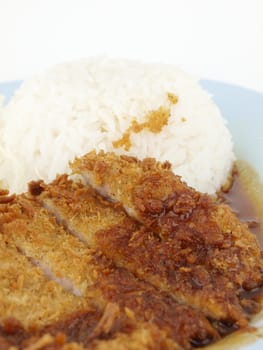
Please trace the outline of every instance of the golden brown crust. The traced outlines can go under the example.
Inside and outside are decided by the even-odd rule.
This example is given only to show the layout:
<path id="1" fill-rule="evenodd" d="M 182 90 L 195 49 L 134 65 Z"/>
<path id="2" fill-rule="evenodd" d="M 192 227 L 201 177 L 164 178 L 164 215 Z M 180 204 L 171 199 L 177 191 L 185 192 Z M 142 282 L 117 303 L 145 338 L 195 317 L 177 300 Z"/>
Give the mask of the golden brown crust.
<path id="1" fill-rule="evenodd" d="M 68 292 L 71 297 L 82 301 L 80 310 L 84 310 L 79 318 L 75 316 L 64 322 L 45 327 L 44 331 L 53 336 L 53 331 L 65 333 L 69 340 L 89 346 L 91 342 L 105 337 L 112 339 L 117 333 L 126 334 L 138 324 L 143 324 L 144 331 L 148 333 L 147 325 L 149 320 L 160 329 L 166 340 L 176 348 L 178 343 L 182 344 L 184 348 L 190 348 L 192 342 L 212 341 L 218 337 L 217 333 L 202 315 L 187 307 L 182 307 L 166 296 L 148 284 L 138 281 L 131 273 L 115 268 L 99 251 L 95 251 L 89 248 L 82 242 L 64 230 L 48 212 L 37 203 L 35 199 L 27 195 L 16 196 L 12 203 L 2 205 L 0 217 L 1 223 L 0 227 L 5 241 L 24 252 L 31 260 L 27 261 L 29 265 L 32 260 L 41 266 L 49 269 L 50 273 L 49 277 L 55 276 L 54 284 L 59 283 L 66 288 L 62 282 L 66 280 L 72 281 L 72 286 Z M 34 305 L 40 313 L 50 305 L 49 300 L 45 300 Z M 66 192 L 62 185 L 63 182 L 61 178 L 58 182 L 61 189 L 60 194 L 60 201 L 66 198 Z M 72 183 L 77 190 L 79 200 L 81 195 L 87 198 L 87 191 L 83 191 Z M 192 320 L 197 319 L 193 326 L 189 326 L 186 315 Z M 73 295 L 75 290 L 81 290 L 82 296 L 77 297 Z M 28 309 L 24 309 L 23 314 L 20 319 L 22 323 Z M 94 207 L 90 207 L 95 215 L 99 215 Z M 127 218 L 122 210 L 119 217 Z M 76 329 L 84 329 L 83 333 L 77 333 Z M 177 327 L 184 330 L 183 334 L 177 331 Z M 58 318 L 67 320 L 66 314 Z M 18 304 L 14 302 L 13 308 L 17 308 Z M 180 316 L 183 309 L 186 316 Z M 73 206 L 77 201 L 69 201 Z M 43 324 L 47 324 L 47 320 L 43 319 Z M 55 195 L 56 189 L 54 185 L 53 190 Z M 16 251 L 19 256 L 26 258 Z M 45 283 L 51 283 L 48 279 Z M 4 300 L 8 296 L 4 294 Z M 36 310 L 32 309 L 33 315 Z M 25 293 L 29 292 L 25 288 Z M 71 329 L 74 333 L 72 336 Z"/>
<path id="2" fill-rule="evenodd" d="M 52 330 L 52 334 L 48 333 L 39 334 L 32 332 L 23 338 L 14 345 L 14 342 L 8 340 L 7 336 L 1 337 L 0 335 L 0 342 L 1 350 L 79 350 L 96 350 L 109 349 L 107 350 L 123 349 L 138 350 L 136 349 L 155 350 L 155 349 L 162 350 L 168 349 L 181 350 L 180 346 L 167 337 L 165 333 L 160 330 L 153 324 L 140 324 L 138 323 L 134 329 L 127 333 L 123 332 L 117 332 L 113 338 L 102 337 L 101 339 L 96 338 L 93 341 L 92 338 L 86 346 L 82 341 L 76 342 L 77 341 L 72 341 L 63 333 L 58 333 L 54 335 L 54 330 Z"/>
<path id="3" fill-rule="evenodd" d="M 39 268 L 32 265 L 25 256 L 19 253 L 13 243 L 6 239 L 4 235 L 0 233 L 0 321 L 10 317 L 14 317 L 21 322 L 25 328 L 37 326 L 42 326 L 45 324 L 54 322 L 65 317 L 73 311 L 77 310 L 85 305 L 85 301 L 70 294 L 63 290 L 61 286 L 52 281 L 47 280 Z M 29 313 L 29 305 L 31 311 Z"/>
<path id="4" fill-rule="evenodd" d="M 123 211 L 114 204 L 104 201 L 90 188 L 69 180 L 65 177 L 59 177 L 50 185 L 42 185 L 44 190 L 38 198 L 70 230 L 87 242 L 92 248 L 101 250 L 119 266 L 125 267 L 140 278 L 149 282 L 161 289 L 169 293 L 179 301 L 191 305 L 214 318 L 236 320 L 246 323 L 245 317 L 242 311 L 235 293 L 231 287 L 227 285 L 227 281 L 219 274 L 215 272 L 212 273 L 198 262 L 195 267 L 194 255 L 189 253 L 189 249 L 182 249 L 180 241 L 173 240 L 163 241 L 155 234 L 125 215 Z M 193 249 L 197 241 L 193 241 Z M 57 194 L 62 193 L 63 198 Z"/>
<path id="5" fill-rule="evenodd" d="M 124 251 L 119 254 L 119 262 L 122 258 L 120 254 L 132 258 L 132 254 L 128 252 L 129 242 L 135 238 L 135 242 L 141 239 L 145 250 L 153 259 L 159 255 L 155 251 L 163 251 L 164 261 L 179 265 L 179 269 L 185 268 L 183 272 L 189 275 L 198 269 L 198 275 L 202 275 L 202 283 L 196 283 L 206 290 L 215 291 L 215 300 L 222 300 L 222 286 L 226 285 L 227 296 L 223 297 L 225 301 L 229 300 L 231 304 L 224 303 L 229 312 L 238 314 L 237 302 L 231 290 L 236 290 L 237 296 L 242 289 L 249 290 L 261 286 L 263 281 L 262 277 L 263 263 L 258 243 L 245 224 L 240 223 L 236 217 L 227 206 L 217 204 L 209 197 L 200 193 L 189 187 L 173 174 L 168 164 L 161 164 L 151 159 L 140 161 L 132 157 L 123 156 L 119 157 L 112 153 L 98 153 L 92 152 L 77 160 L 71 165 L 74 172 L 82 174 L 85 180 L 103 195 L 122 204 L 127 212 L 141 222 L 146 227 L 157 234 L 149 238 L 139 230 L 136 234 L 132 235 L 131 231 L 125 234 L 130 237 L 121 239 Z M 105 236 L 118 237 L 116 231 L 111 234 L 109 229 Z M 141 244 L 137 243 L 136 254 L 138 254 Z M 155 269 L 160 260 L 159 256 L 155 261 Z M 230 311 L 232 302 L 236 311 Z M 111 251 L 105 245 L 105 251 Z M 146 262 L 141 260 L 138 266 Z M 150 255 L 149 247 L 153 247 Z M 215 314 L 220 310 L 215 309 Z M 195 276 L 192 280 L 196 280 Z"/>
<path id="6" fill-rule="evenodd" d="M 208 197 L 189 188 L 171 173 L 169 163 L 159 164 L 152 159 L 140 160 L 123 156 L 119 158 L 111 154 L 93 153 L 75 162 L 75 170 L 84 172 L 93 185 L 105 195 L 109 195 L 116 203 L 104 199 L 89 187 L 72 181 L 65 175 L 59 176 L 50 186 L 40 182 L 30 184 L 30 193 L 9 197 L 6 191 L 0 191 L 0 260 L 1 264 L 0 299 L 4 311 L 0 313 L 0 345 L 4 349 L 50 350 L 129 349 L 187 349 L 216 340 L 227 329 L 222 329 L 222 323 L 226 322 L 226 327 L 243 327 L 247 324 L 248 314 L 258 312 L 258 304 L 248 292 L 262 284 L 262 257 L 257 243 L 244 225 L 239 222 L 226 206 L 218 205 Z M 121 205 L 134 217 L 139 221 L 127 216 Z M 204 315 L 216 320 L 211 324 Z M 27 303 L 20 307 L 23 298 Z M 27 307 L 32 304 L 29 312 Z"/>
<path id="7" fill-rule="evenodd" d="M 97 196 L 92 189 L 69 180 L 65 176 L 57 178 L 51 185 L 41 184 L 43 190 L 41 194 L 38 198 L 51 211 L 55 213 L 59 221 L 63 222 L 68 229 L 78 235 L 82 240 L 86 240 L 90 246 L 97 250 L 104 246 L 97 245 L 95 233 L 103 229 L 110 227 L 115 227 L 117 223 L 121 223 L 123 227 L 137 227 L 136 223 L 127 217 L 123 210 Z M 113 280 L 117 278 L 112 287 L 114 292 L 118 297 L 114 300 L 127 306 L 129 298 L 125 293 L 125 288 L 133 290 L 134 294 L 136 290 L 140 290 L 139 295 L 147 292 L 149 297 L 139 300 L 144 301 L 148 300 L 152 308 L 152 312 L 155 314 L 154 318 L 160 327 L 164 325 L 161 323 L 166 321 L 167 325 L 176 324 L 181 328 L 187 317 L 180 318 L 181 311 L 177 312 L 180 309 L 178 304 L 173 301 L 168 301 L 174 305 L 165 309 L 162 301 L 162 297 L 150 286 L 141 282 L 136 287 L 134 278 L 130 283 L 131 276 L 127 271 L 121 274 L 122 278 L 118 277 L 121 270 L 116 270 L 114 275 L 109 274 L 103 278 L 104 284 L 104 295 L 108 293 Z M 187 308 L 191 319 L 197 319 L 195 325 L 190 327 L 188 332 L 182 333 L 184 338 L 177 341 L 187 343 L 182 339 L 204 338 L 216 338 L 217 334 L 213 330 L 202 314 L 195 312 L 191 308 Z M 136 312 L 140 314 L 141 311 L 149 313 L 151 309 L 144 303 L 136 305 L 140 308 Z M 120 292 L 121 283 L 125 281 L 125 287 L 123 290 L 125 297 L 123 301 Z M 169 325 L 169 334 L 178 334 Z M 160 310 L 161 304 L 163 309 L 161 320 L 156 316 L 161 314 Z M 109 298 L 116 298 L 113 293 Z M 113 253 L 119 247 L 117 246 L 113 249 Z M 169 314 L 169 308 L 173 311 Z M 198 324 L 197 330 L 194 328 Z M 114 286 L 118 286 L 117 290 Z M 135 306 L 131 309 L 136 309 Z"/>
<path id="8" fill-rule="evenodd" d="M 161 236 L 175 238 L 177 231 L 183 231 L 191 235 L 193 240 L 198 240 L 203 242 L 204 247 L 210 248 L 209 254 L 213 261 L 206 259 L 216 267 L 239 286 L 245 289 L 252 289 L 262 282 L 262 272 L 263 264 L 259 245 L 254 235 L 250 233 L 246 224 L 240 222 L 227 206 L 217 204 L 208 196 L 200 193 L 189 187 L 174 175 L 167 164 L 161 164 L 150 159 L 141 161 L 128 157 L 119 157 L 111 153 L 102 153 L 96 154 L 92 152 L 73 163 L 72 167 L 75 172 L 81 172 L 85 176 L 89 178 L 97 190 L 104 189 L 104 194 L 114 200 L 119 202 L 124 206 L 128 213 L 132 213 L 138 220 Z"/>

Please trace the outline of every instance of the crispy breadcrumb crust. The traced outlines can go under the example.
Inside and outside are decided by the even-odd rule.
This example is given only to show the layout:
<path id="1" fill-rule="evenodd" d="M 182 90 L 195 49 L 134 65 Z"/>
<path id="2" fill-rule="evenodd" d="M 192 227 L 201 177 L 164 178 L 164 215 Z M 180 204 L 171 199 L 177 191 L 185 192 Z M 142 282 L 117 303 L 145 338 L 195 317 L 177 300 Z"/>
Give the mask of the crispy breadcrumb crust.
<path id="1" fill-rule="evenodd" d="M 106 336 L 110 339 L 115 337 L 116 331 L 125 335 L 130 327 L 142 323 L 146 332 L 149 320 L 166 335 L 166 341 L 173 344 L 174 348 L 179 348 L 179 344 L 186 349 L 191 348 L 191 343 L 216 340 L 219 336 L 203 315 L 188 307 L 180 305 L 148 284 L 138 280 L 128 271 L 118 269 L 97 250 L 91 249 L 84 243 L 67 232 L 56 221 L 55 217 L 49 214 L 47 210 L 38 203 L 35 198 L 26 194 L 17 197 L 8 203 L 1 205 L 0 228 L 7 243 L 20 250 L 15 252 L 21 255 L 29 263 L 34 263 L 40 266 L 44 272 L 48 271 L 48 278 L 54 277 L 55 282 L 59 283 L 78 300 L 82 300 L 81 310 L 86 312 L 84 319 L 81 315 L 59 325 L 52 324 L 45 330 L 51 332 L 55 329 L 64 333 L 69 336 L 72 322 L 78 329 L 82 329 L 84 324 L 85 334 L 74 335 L 73 340 L 83 341 L 85 346 L 95 339 Z M 39 303 L 35 306 L 41 311 L 47 305 Z M 61 187 L 60 196 L 62 202 L 65 195 Z M 82 294 L 77 297 L 72 294 L 80 290 Z M 88 282 L 84 288 L 80 289 L 84 282 Z M 69 288 L 65 281 L 72 283 Z M 125 212 L 120 216 L 126 218 Z M 18 306 L 14 301 L 14 309 Z M 58 319 L 66 319 L 64 315 Z M 22 315 L 20 322 L 24 322 Z M 49 300 L 43 300 L 48 304 Z M 18 251 L 23 252 L 24 256 Z"/>
<path id="2" fill-rule="evenodd" d="M 39 268 L 32 265 L 25 256 L 19 253 L 13 243 L 7 240 L 5 236 L 0 233 L 0 321 L 10 317 L 15 318 L 21 322 L 25 328 L 40 326 L 58 321 L 59 319 L 64 318 L 71 313 L 85 306 L 86 302 L 84 300 L 64 291 L 62 287 L 53 281 L 46 279 Z"/>
<path id="3" fill-rule="evenodd" d="M 75 172 L 80 173 L 96 190 L 64 175 L 60 176 L 48 186 L 41 181 L 30 183 L 29 193 L 9 196 L 7 191 L 0 190 L 0 348 L 4 350 L 48 350 L 131 349 L 189 349 L 215 341 L 227 332 L 246 326 L 250 315 L 259 311 L 259 305 L 254 296 L 255 290 L 261 291 L 262 279 L 262 256 L 257 242 L 245 225 L 240 223 L 227 206 L 217 204 L 211 198 L 188 187 L 172 174 L 169 163 L 160 164 L 152 159 L 141 161 L 131 157 L 91 153 L 76 161 L 72 166 Z M 103 199 L 96 191 L 108 198 Z"/>
<path id="4" fill-rule="evenodd" d="M 262 285 L 262 277 L 263 263 L 260 247 L 254 235 L 250 233 L 246 224 L 240 222 L 226 205 L 218 204 L 210 197 L 194 190 L 181 181 L 180 177 L 173 174 L 169 163 L 160 163 L 151 158 L 140 161 L 134 157 L 118 156 L 112 153 L 101 153 L 91 152 L 83 157 L 75 160 L 71 165 L 74 173 L 81 174 L 86 182 L 90 184 L 101 194 L 112 201 L 121 203 L 127 213 L 135 218 L 143 224 L 144 228 L 132 234 L 131 230 L 126 235 L 126 241 L 123 245 L 127 256 L 134 257 L 135 250 L 128 252 L 128 247 L 133 245 L 140 249 L 142 243 L 145 252 L 149 253 L 151 259 L 157 246 L 150 252 L 151 242 L 160 240 L 159 250 L 165 251 L 163 258 L 167 264 L 176 264 L 197 283 L 197 287 L 213 291 L 213 273 L 219 290 L 236 289 L 238 293 L 256 288 Z M 228 301 L 229 311 L 224 311 L 226 317 L 242 318 L 237 310 L 231 310 L 231 303 L 236 304 L 234 295 L 225 298 L 220 292 L 215 299 Z M 220 314 L 220 309 L 216 308 L 214 313 L 210 308 L 211 317 L 215 317 L 216 312 Z M 174 259 L 169 258 L 169 252 L 174 252 Z M 143 259 L 143 248 L 140 263 L 136 263 L 141 266 Z M 160 255 L 154 262 L 157 263 L 162 260 Z M 145 227 L 153 233 L 145 233 Z M 112 246 L 105 247 L 111 253 Z M 206 288 L 206 283 L 210 278 L 211 282 Z M 109 231 L 103 236 L 108 237 Z M 113 237 L 117 235 L 115 230 Z M 251 308 L 255 307 L 254 303 Z M 132 264 L 136 264 L 135 260 Z"/>
<path id="5" fill-rule="evenodd" d="M 80 343 L 68 341 L 61 335 L 53 336 L 47 333 L 37 338 L 31 338 L 23 348 L 25 350 L 117 350 L 163 350 L 167 349 L 172 350 L 182 350 L 182 348 L 167 338 L 163 332 L 153 325 L 141 325 L 129 334 L 121 333 L 117 333 L 113 339 L 105 340 L 96 340 L 87 345 L 86 346 Z M 20 347 L 13 347 L 8 350 L 19 350 Z M 0 347 L 1 345 L 1 338 L 0 340 Z"/>
<path id="6" fill-rule="evenodd" d="M 121 208 L 102 199 L 90 188 L 79 183 L 75 183 L 62 176 L 49 185 L 42 184 L 42 191 L 38 198 L 64 225 L 69 231 L 86 240 L 91 247 L 102 250 L 104 254 L 112 259 L 116 265 L 126 268 L 140 278 L 149 282 L 162 290 L 167 292 L 178 301 L 191 305 L 207 315 L 215 319 L 227 319 L 246 324 L 246 315 L 243 313 L 236 294 L 228 280 L 219 274 L 204 267 L 199 264 L 190 264 L 184 260 L 189 256 L 189 250 L 181 249 L 180 245 L 176 244 L 176 240 L 161 241 L 157 235 L 149 231 L 127 216 Z"/>
<path id="7" fill-rule="evenodd" d="M 217 204 L 212 198 L 189 187 L 177 176 L 173 175 L 169 163 L 159 163 L 152 159 L 147 159 L 140 161 L 133 157 L 119 156 L 112 153 L 101 152 L 97 154 L 92 152 L 75 161 L 72 166 L 74 172 L 82 173 L 85 178 L 89 179 L 98 192 L 102 188 L 108 198 L 121 203 L 130 215 L 131 214 L 145 226 L 150 228 L 163 237 L 177 239 L 177 231 L 183 230 L 186 236 L 190 235 L 191 239 L 202 241 L 204 246 L 211 247 L 208 262 L 235 283 L 246 290 L 252 289 L 262 282 L 262 272 L 263 266 L 261 252 L 258 242 L 245 223 L 241 223 L 229 207 L 223 204 Z"/>

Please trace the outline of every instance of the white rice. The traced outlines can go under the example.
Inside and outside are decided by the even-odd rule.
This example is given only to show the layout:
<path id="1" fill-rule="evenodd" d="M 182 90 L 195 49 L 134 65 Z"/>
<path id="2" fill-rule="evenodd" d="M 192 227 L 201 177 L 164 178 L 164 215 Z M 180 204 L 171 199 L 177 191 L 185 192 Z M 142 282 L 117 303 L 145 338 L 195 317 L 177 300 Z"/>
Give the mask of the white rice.
<path id="1" fill-rule="evenodd" d="M 13 192 L 25 191 L 30 180 L 41 178 L 49 182 L 59 173 L 69 172 L 68 161 L 93 149 L 111 151 L 133 155 L 140 158 L 154 157 L 162 161 L 169 160 L 172 164 L 174 172 L 180 175 L 190 185 L 203 192 L 215 193 L 227 179 L 233 163 L 234 157 L 231 136 L 218 109 L 207 92 L 201 89 L 197 80 L 187 75 L 172 65 L 154 64 L 144 64 L 136 62 L 103 58 L 95 58 L 55 66 L 47 72 L 34 77 L 30 80 L 25 82 L 8 104 L 2 109 L 0 117 L 0 180 Z M 168 92 L 178 95 L 178 103 L 172 105 L 168 124 L 158 134 L 145 130 L 131 136 L 132 145 L 128 153 L 122 148 L 114 149 L 112 141 L 119 140 L 134 118 L 139 122 L 143 122 L 148 112 L 169 104 L 167 97 Z"/>

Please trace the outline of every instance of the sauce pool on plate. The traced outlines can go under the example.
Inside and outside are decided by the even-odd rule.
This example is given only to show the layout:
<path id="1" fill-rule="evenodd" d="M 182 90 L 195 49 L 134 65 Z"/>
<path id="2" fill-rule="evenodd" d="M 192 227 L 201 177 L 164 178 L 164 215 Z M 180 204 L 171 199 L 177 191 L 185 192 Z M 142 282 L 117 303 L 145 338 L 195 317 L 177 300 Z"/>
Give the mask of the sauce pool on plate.
<path id="1" fill-rule="evenodd" d="M 263 186 L 260 182 L 258 175 L 256 173 L 249 165 L 242 161 L 237 161 L 236 165 L 236 169 L 234 172 L 232 187 L 226 192 L 220 193 L 220 199 L 231 207 L 241 221 L 247 223 L 251 232 L 255 234 L 259 242 L 262 250 L 263 248 L 263 231 L 262 227 L 263 217 Z"/>
<path id="2" fill-rule="evenodd" d="M 257 174 L 253 168 L 245 162 L 241 161 L 237 161 L 233 177 L 233 182 L 230 188 L 225 192 L 221 192 L 219 196 L 219 200 L 229 205 L 236 214 L 240 220 L 248 224 L 250 230 L 257 238 L 261 248 L 263 251 L 263 186 Z M 253 327 L 254 323 L 263 317 L 263 311 L 262 311 L 252 319 L 252 327 L 232 333 L 216 343 L 208 346 L 207 350 L 245 349 L 251 344 L 255 343 L 258 339 L 263 338 L 263 331 L 262 327 Z M 262 305 L 263 306 L 262 296 L 258 295 Z"/>

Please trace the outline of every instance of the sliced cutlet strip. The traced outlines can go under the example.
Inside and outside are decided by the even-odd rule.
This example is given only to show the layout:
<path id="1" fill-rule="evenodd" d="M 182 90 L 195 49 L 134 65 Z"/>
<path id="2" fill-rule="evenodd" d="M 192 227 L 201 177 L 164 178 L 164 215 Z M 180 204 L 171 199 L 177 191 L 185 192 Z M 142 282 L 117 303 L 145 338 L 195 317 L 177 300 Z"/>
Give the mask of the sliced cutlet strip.
<path id="1" fill-rule="evenodd" d="M 189 342 L 196 343 L 217 338 L 217 334 L 203 315 L 191 307 L 183 306 L 179 304 L 165 294 L 158 292 L 150 284 L 140 281 L 140 284 L 127 270 L 119 276 L 121 269 L 115 269 L 114 273 L 106 275 L 99 272 L 99 276 L 103 276 L 98 284 L 108 300 L 114 298 L 114 302 L 121 303 L 123 307 L 131 308 L 138 315 L 143 318 L 145 314 L 152 315 L 151 319 L 155 319 L 159 327 L 165 327 L 171 336 L 175 337 L 180 344 Z M 125 223 L 134 225 L 133 220 L 130 220 L 122 209 L 114 208 L 107 201 L 105 204 L 103 199 L 98 199 L 96 194 L 92 189 L 69 181 L 65 175 L 60 177 L 51 186 L 46 186 L 42 183 L 35 183 L 30 186 L 31 192 L 38 193 L 42 191 L 42 195 L 35 197 L 51 211 L 57 214 L 60 222 L 64 222 L 65 225 L 70 223 L 69 231 L 78 235 L 83 240 L 84 240 L 95 249 L 100 250 L 100 245 L 96 245 L 95 234 L 91 235 L 91 231 L 86 229 L 88 226 L 94 230 L 100 232 L 100 226 L 106 228 L 120 222 L 121 218 Z M 136 290 L 138 294 L 137 299 L 141 303 L 128 304 L 135 300 Z M 175 332 L 175 324 L 181 329 L 185 329 L 184 332 Z M 85 230 L 78 232 L 78 227 L 73 226 L 77 223 Z M 123 290 L 120 294 L 120 288 L 123 282 Z M 178 340 L 179 333 L 184 337 Z M 134 294 L 128 294 L 131 290 Z M 128 296 L 133 295 L 132 300 Z M 162 325 L 162 320 L 166 324 Z M 165 301 L 162 299 L 165 295 Z M 107 291 L 111 291 L 110 295 Z"/>
<path id="2" fill-rule="evenodd" d="M 83 311 L 72 315 L 68 318 L 47 326 L 41 329 L 36 329 L 26 330 L 16 319 L 7 319 L 0 327 L 0 350 L 7 350 L 16 349 L 33 350 L 76 350 L 109 349 L 167 349 L 182 350 L 182 348 L 177 344 L 155 325 L 151 323 L 139 322 L 126 316 L 116 305 L 109 303 L 103 315 Z"/>
<path id="3" fill-rule="evenodd" d="M 219 334 L 213 328 L 203 315 L 192 308 L 175 302 L 168 294 L 159 291 L 148 283 L 141 281 L 136 278 L 126 269 L 118 268 L 110 266 L 106 260 L 103 269 L 101 261 L 105 258 L 98 252 L 97 260 L 100 267 L 98 271 L 99 278 L 96 284 L 96 289 L 99 289 L 104 298 L 108 303 L 105 308 L 104 313 L 99 324 L 90 336 L 92 339 L 101 335 L 102 337 L 114 331 L 125 333 L 130 331 L 131 326 L 135 323 L 138 329 L 139 324 L 144 324 L 140 327 L 147 329 L 147 325 L 151 324 L 165 334 L 168 342 L 174 342 L 174 347 L 178 344 L 185 349 L 189 349 L 194 346 L 212 342 L 219 338 Z M 83 330 L 81 317 L 77 329 Z M 80 333 L 76 340 L 83 342 L 82 334 Z M 75 326 L 78 321 L 74 321 Z M 125 324 L 126 319 L 129 319 Z"/>
<path id="4" fill-rule="evenodd" d="M 198 330 L 194 327 L 190 330 L 185 329 L 185 334 L 177 334 L 180 325 L 180 330 L 184 329 L 185 322 L 180 322 L 179 308 L 172 300 L 170 305 L 168 296 L 168 300 L 149 285 L 136 280 L 128 271 L 113 268 L 109 268 L 108 273 L 98 280 L 97 288 L 101 290 L 104 297 L 108 302 L 101 317 L 94 324 L 94 318 L 90 321 L 90 314 L 83 312 L 76 313 L 69 318 L 45 328 L 43 331 L 47 333 L 56 334 L 61 332 L 65 334 L 68 341 L 75 341 L 91 348 L 102 339 L 115 339 L 116 343 L 128 347 L 129 343 L 132 339 L 134 334 L 142 333 L 149 334 L 158 329 L 163 342 L 170 344 L 176 349 L 181 349 L 181 345 L 185 349 L 191 349 L 190 341 L 197 342 L 202 340 L 202 336 L 206 336 L 205 340 L 211 342 L 217 338 L 216 333 L 204 324 Z M 153 339 L 148 338 L 144 345 L 148 344 L 152 344 Z M 169 311 L 169 307 L 173 308 L 175 305 L 175 310 Z M 179 347 L 177 340 L 181 343 Z M 200 329 L 203 334 L 200 336 Z M 113 340 L 109 343 L 115 343 Z"/>
<path id="5" fill-rule="evenodd" d="M 172 300 L 165 300 L 155 288 L 146 283 L 140 282 L 128 271 L 122 274 L 99 252 L 95 252 L 75 237 L 65 231 L 62 226 L 57 224 L 54 217 L 48 215 L 46 209 L 42 208 L 35 200 L 24 194 L 15 198 L 12 202 L 2 206 L 0 218 L 0 226 L 5 238 L 17 246 L 27 256 L 49 271 L 51 276 L 55 276 L 56 281 L 69 281 L 72 286 L 71 291 L 81 291 L 91 306 L 103 311 L 112 300 L 118 307 L 134 317 L 133 322 L 138 323 L 149 321 L 147 314 L 150 318 L 160 328 L 175 345 L 180 342 L 186 348 L 190 348 L 192 343 L 207 341 L 214 341 L 218 336 L 207 320 L 191 309 L 188 314 L 191 322 L 196 319 L 195 325 L 190 327 L 186 317 L 181 317 L 181 306 Z M 137 296 L 137 302 L 133 305 L 127 295 L 132 292 Z M 186 331 L 182 334 L 174 331 L 174 324 Z M 117 318 L 110 323 L 115 333 L 115 326 L 120 322 Z M 119 290 L 122 282 L 123 289 Z M 166 310 L 163 309 L 166 304 Z"/>
<path id="6" fill-rule="evenodd" d="M 115 274 L 109 274 L 107 277 L 100 280 L 100 287 L 105 297 L 113 302 L 118 304 L 121 309 L 124 309 L 128 317 L 132 319 L 138 318 L 145 322 L 149 322 L 168 335 L 168 338 L 172 339 L 179 343 L 185 349 L 189 348 L 192 346 L 198 346 L 210 343 L 218 339 L 219 335 L 204 316 L 204 315 L 193 308 L 176 302 L 168 293 L 159 291 L 148 283 L 134 278 L 132 274 L 125 269 L 120 268 L 115 270 Z"/>
<path id="7" fill-rule="evenodd" d="M 26 350 L 117 350 L 163 350 L 167 349 L 172 350 L 182 350 L 180 347 L 166 337 L 164 333 L 151 323 L 146 325 L 142 324 L 140 326 L 129 333 L 117 333 L 113 339 L 97 339 L 86 345 L 81 342 L 73 342 L 65 338 L 63 334 L 59 334 L 54 336 L 48 333 L 38 337 L 34 336 L 22 344 L 19 344 L 19 348 L 14 346 L 12 349 L 12 344 L 0 336 L 0 346 L 1 350 L 12 350 L 10 349 L 19 350 L 17 349 Z"/>
<path id="8" fill-rule="evenodd" d="M 90 187 L 68 180 L 66 176 L 61 176 L 48 186 L 41 182 L 30 184 L 31 191 L 45 207 L 56 215 L 58 220 L 64 224 L 70 231 L 84 240 L 93 248 L 102 250 L 106 256 L 110 257 L 116 265 L 126 268 L 140 278 L 167 292 L 176 300 L 184 303 L 204 312 L 208 317 L 218 320 L 229 320 L 241 326 L 247 324 L 246 316 L 241 307 L 235 291 L 229 281 L 222 276 L 215 270 L 208 269 L 193 259 L 190 251 L 187 247 L 183 247 L 181 242 L 174 239 L 161 240 L 159 236 L 140 225 L 135 221 L 127 216 L 121 208 L 114 204 L 107 202 L 95 193 Z"/>
<path id="9" fill-rule="evenodd" d="M 0 228 L 5 238 L 17 246 L 19 250 L 29 258 L 45 272 L 49 278 L 53 279 L 59 283 L 67 290 L 78 296 L 87 296 L 91 291 L 88 287 L 92 286 L 97 277 L 97 272 L 91 264 L 92 256 L 93 252 L 79 240 L 68 233 L 59 225 L 57 225 L 55 218 L 49 215 L 46 209 L 42 208 L 40 204 L 29 198 L 24 194 L 15 198 L 12 202 L 0 207 Z"/>
<path id="10" fill-rule="evenodd" d="M 216 203 L 212 198 L 189 187 L 177 176 L 172 173 L 169 163 L 160 163 L 152 159 L 147 159 L 140 161 L 133 157 L 119 156 L 112 153 L 98 153 L 92 152 L 76 160 L 71 166 L 74 172 L 82 174 L 86 182 L 90 184 L 99 192 L 111 200 L 121 203 L 129 215 L 134 217 L 159 235 L 161 239 L 166 240 L 170 239 L 180 241 L 183 246 L 188 249 L 188 257 L 196 264 L 200 263 L 223 274 L 240 289 L 249 290 L 259 287 L 263 282 L 263 261 L 260 247 L 255 236 L 249 231 L 247 225 L 241 223 L 228 206 Z"/>
<path id="11" fill-rule="evenodd" d="M 57 321 L 61 318 L 64 318 L 74 311 L 86 306 L 86 301 L 82 298 L 77 297 L 63 290 L 63 288 L 54 282 L 47 279 L 39 268 L 32 265 L 27 258 L 20 254 L 12 244 L 7 242 L 4 236 L 0 232 L 0 324 L 4 319 L 15 318 L 21 322 L 25 329 L 36 326 L 39 327 Z"/>
<path id="12" fill-rule="evenodd" d="M 109 303 L 100 321 L 90 334 L 90 337 L 87 337 L 87 330 L 85 313 L 81 314 L 74 318 L 74 327 L 72 327 L 72 320 L 66 320 L 55 326 L 57 331 L 62 330 L 66 336 L 67 342 L 75 342 L 78 344 L 82 344 L 87 349 L 114 349 L 170 349 L 181 350 L 182 348 L 175 342 L 171 338 L 167 337 L 167 333 L 163 329 L 158 327 L 154 322 L 143 322 L 136 319 L 135 313 L 131 318 L 131 310 L 121 310 L 117 304 L 113 303 Z M 53 336 L 55 330 L 51 328 L 46 328 L 44 331 Z"/>

